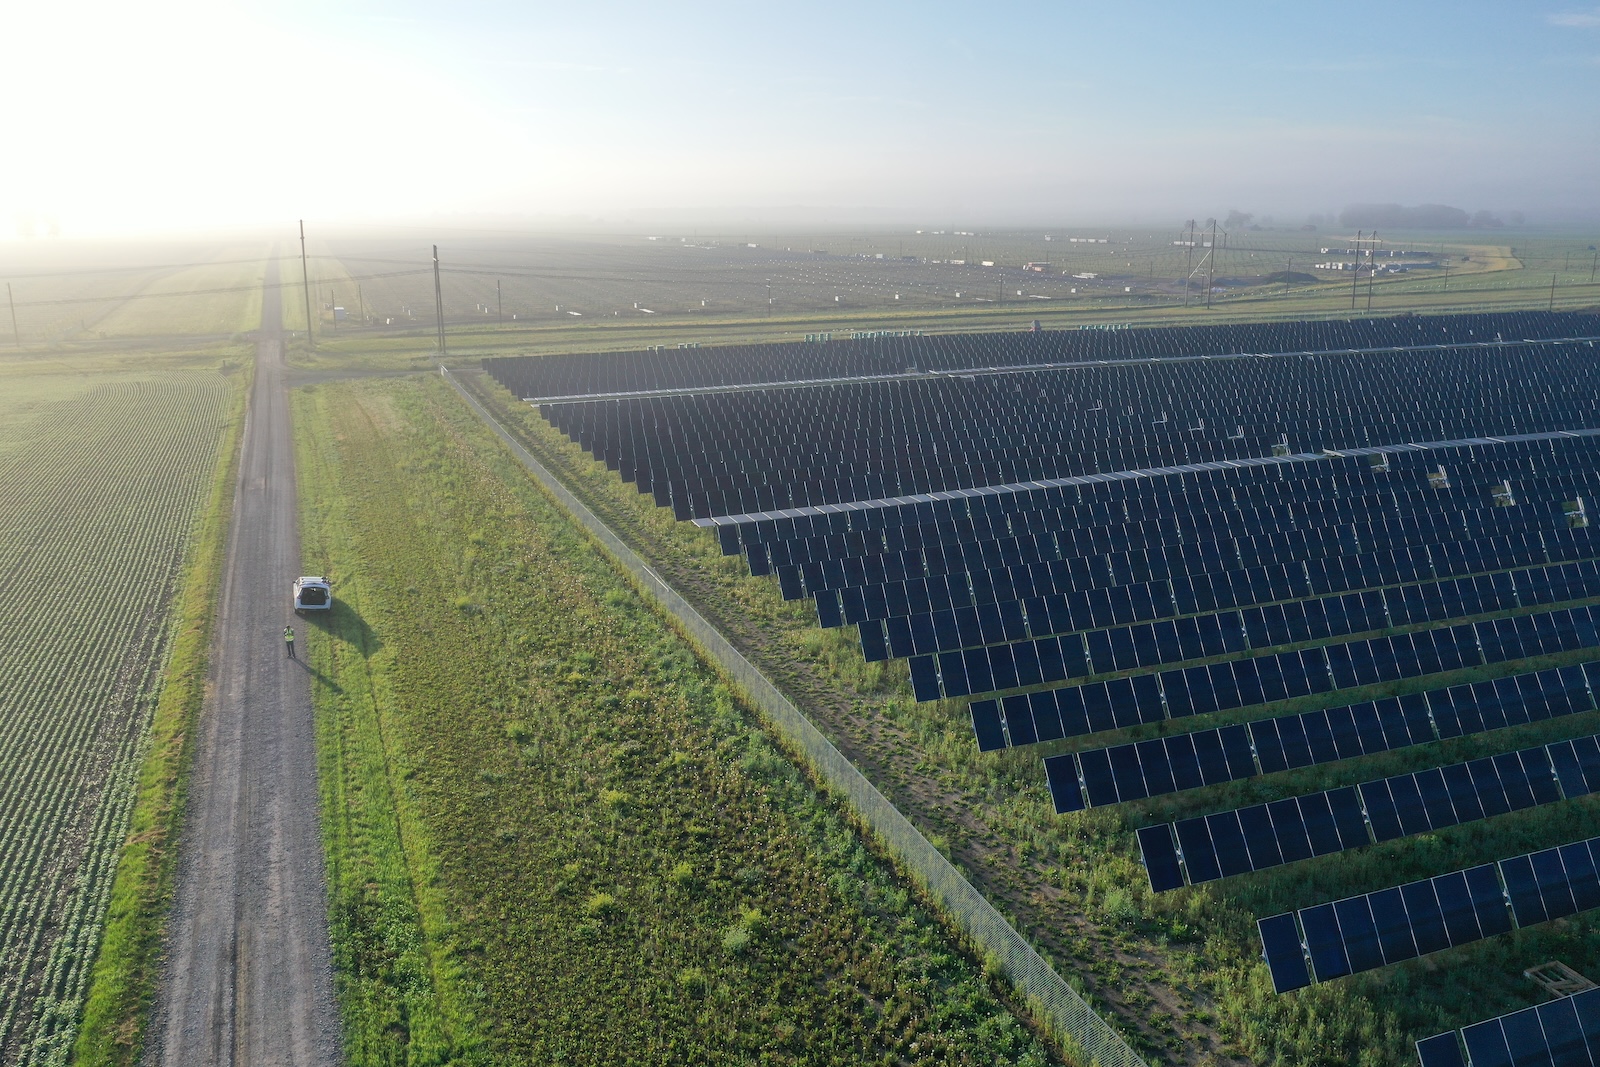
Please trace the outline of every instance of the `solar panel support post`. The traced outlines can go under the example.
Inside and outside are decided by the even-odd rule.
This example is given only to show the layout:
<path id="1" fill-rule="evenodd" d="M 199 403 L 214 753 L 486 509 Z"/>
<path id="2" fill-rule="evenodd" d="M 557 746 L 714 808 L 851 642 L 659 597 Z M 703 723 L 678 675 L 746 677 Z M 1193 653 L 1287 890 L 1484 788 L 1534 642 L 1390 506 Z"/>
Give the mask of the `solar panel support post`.
<path id="1" fill-rule="evenodd" d="M 299 220 L 302 264 L 303 288 L 308 345 L 314 350 L 315 342 L 309 292 L 309 280 L 305 242 L 304 225 L 303 220 Z"/>
<path id="2" fill-rule="evenodd" d="M 20 348 L 20 335 L 17 324 L 14 299 L 11 283 L 7 283 L 8 302 L 10 309 L 13 325 L 14 343 L 16 347 Z"/>
<path id="3" fill-rule="evenodd" d="M 440 281 L 440 266 L 437 245 L 433 245 L 433 269 L 435 288 L 436 308 L 437 337 L 439 353 L 442 357 L 447 354 L 444 324 L 442 314 L 442 289 Z"/>

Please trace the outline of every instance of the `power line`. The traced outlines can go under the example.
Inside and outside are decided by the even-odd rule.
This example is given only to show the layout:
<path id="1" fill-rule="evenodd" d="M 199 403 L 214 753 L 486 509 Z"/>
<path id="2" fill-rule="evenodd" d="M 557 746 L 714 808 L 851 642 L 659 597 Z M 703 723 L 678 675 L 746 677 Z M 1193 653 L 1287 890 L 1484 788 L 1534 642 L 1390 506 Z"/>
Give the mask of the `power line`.
<path id="1" fill-rule="evenodd" d="M 134 300 L 183 297 L 260 291 L 267 288 L 285 289 L 291 287 L 293 282 L 280 282 L 269 285 L 260 282 L 248 285 L 134 294 L 126 296 L 105 296 L 61 298 L 20 302 L 16 305 L 23 308 L 83 304 L 112 303 Z M 349 276 L 350 281 L 384 279 L 429 274 L 429 268 L 418 268 L 412 270 Z"/>
<path id="2" fill-rule="evenodd" d="M 164 271 L 223 266 L 260 264 L 262 257 L 250 259 L 228 260 L 211 260 L 200 262 L 165 264 L 134 265 L 118 267 L 79 268 L 70 270 L 18 273 L 9 273 L 2 275 L 13 280 L 26 280 L 63 277 L 91 276 L 118 273 L 130 273 Z M 370 262 L 408 263 L 413 261 L 360 260 Z M 334 256 L 319 256 L 312 259 L 339 259 Z"/>

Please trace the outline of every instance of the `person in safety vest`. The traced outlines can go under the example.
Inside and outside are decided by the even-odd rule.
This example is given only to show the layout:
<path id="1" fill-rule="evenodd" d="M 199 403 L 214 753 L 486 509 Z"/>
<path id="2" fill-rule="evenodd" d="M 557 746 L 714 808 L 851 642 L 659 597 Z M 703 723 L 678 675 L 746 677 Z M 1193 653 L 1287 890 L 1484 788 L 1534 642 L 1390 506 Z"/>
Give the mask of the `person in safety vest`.
<path id="1" fill-rule="evenodd" d="M 294 644 L 295 638 L 295 634 L 292 626 L 286 626 L 283 634 L 286 645 L 288 658 L 292 659 L 296 659 Z"/>

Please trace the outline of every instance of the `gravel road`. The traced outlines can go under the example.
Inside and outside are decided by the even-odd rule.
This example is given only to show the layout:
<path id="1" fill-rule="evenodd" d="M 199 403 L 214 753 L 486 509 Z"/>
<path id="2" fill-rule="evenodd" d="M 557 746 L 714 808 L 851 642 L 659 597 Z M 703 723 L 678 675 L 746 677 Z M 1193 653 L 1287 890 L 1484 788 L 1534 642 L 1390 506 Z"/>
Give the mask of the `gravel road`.
<path id="1" fill-rule="evenodd" d="M 291 611 L 291 582 L 300 572 L 293 446 L 284 377 L 280 297 L 273 268 L 266 279 L 255 383 L 250 401 L 212 660 L 212 676 L 202 716 L 180 853 L 175 902 L 167 932 L 166 958 L 146 1049 L 146 1063 L 168 1067 L 335 1065 L 341 1060 L 339 1022 L 333 993 L 309 668 L 286 657 L 281 630 L 291 622 L 302 636 L 309 627 Z"/>

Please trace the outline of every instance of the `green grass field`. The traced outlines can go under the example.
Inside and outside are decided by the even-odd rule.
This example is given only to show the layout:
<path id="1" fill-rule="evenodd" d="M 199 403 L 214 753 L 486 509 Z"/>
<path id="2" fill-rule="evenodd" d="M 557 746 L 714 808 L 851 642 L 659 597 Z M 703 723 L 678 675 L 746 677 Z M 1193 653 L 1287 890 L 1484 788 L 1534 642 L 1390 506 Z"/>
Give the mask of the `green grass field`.
<path id="1" fill-rule="evenodd" d="M 195 569 L 195 537 L 221 502 L 215 488 L 226 469 L 225 433 L 238 416 L 244 379 L 236 352 L 153 371 L 133 369 L 122 359 L 10 362 L 0 372 L 0 569 L 9 576 L 0 604 L 0 717 L 5 735 L 0 775 L 0 1057 L 12 1063 L 64 1063 L 75 1036 L 112 900 L 113 879 L 134 811 L 171 800 L 142 779 L 152 748 L 150 726 L 166 696 L 162 676 L 182 625 L 173 609 Z"/>
<path id="2" fill-rule="evenodd" d="M 326 559 L 340 589 L 337 611 L 311 635 L 336 963 L 351 1062 L 607 1063 L 1042 1063 L 1048 1056 L 991 991 L 990 982 L 856 834 L 844 813 L 815 792 L 683 641 L 664 625 L 438 377 L 317 387 L 295 395 L 302 482 L 307 557 Z"/>

